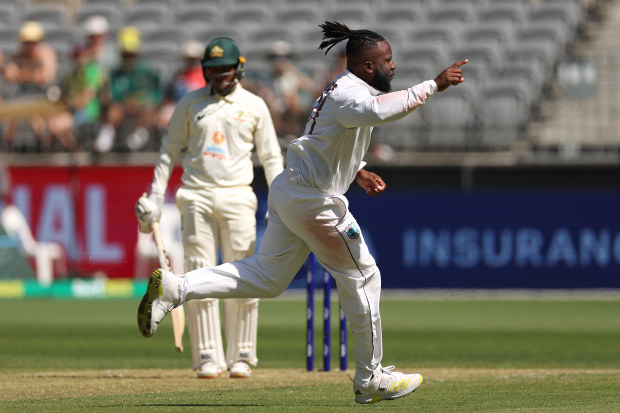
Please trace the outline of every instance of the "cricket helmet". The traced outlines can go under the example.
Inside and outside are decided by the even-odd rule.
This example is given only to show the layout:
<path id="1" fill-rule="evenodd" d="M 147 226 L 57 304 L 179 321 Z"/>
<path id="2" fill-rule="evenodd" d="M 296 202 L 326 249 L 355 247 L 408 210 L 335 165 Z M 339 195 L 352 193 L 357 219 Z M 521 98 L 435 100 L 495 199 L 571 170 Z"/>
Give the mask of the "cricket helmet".
<path id="1" fill-rule="evenodd" d="M 225 37 L 220 37 L 214 39 L 209 42 L 205 50 L 204 56 L 201 62 L 203 70 L 203 75 L 207 84 L 211 83 L 212 76 L 221 76 L 226 74 L 214 75 L 209 74 L 210 68 L 222 66 L 235 66 L 234 70 L 235 74 L 234 81 L 224 85 L 224 88 L 217 92 L 224 95 L 230 92 L 237 82 L 242 80 L 244 73 L 244 66 L 246 59 L 240 53 L 238 46 L 232 39 Z M 214 89 L 211 90 L 213 94 Z"/>
<path id="2" fill-rule="evenodd" d="M 246 59 L 242 56 L 236 43 L 232 39 L 225 37 L 219 37 L 210 41 L 206 47 L 203 59 L 201 61 L 203 68 L 210 67 L 234 65 L 244 64 Z"/>

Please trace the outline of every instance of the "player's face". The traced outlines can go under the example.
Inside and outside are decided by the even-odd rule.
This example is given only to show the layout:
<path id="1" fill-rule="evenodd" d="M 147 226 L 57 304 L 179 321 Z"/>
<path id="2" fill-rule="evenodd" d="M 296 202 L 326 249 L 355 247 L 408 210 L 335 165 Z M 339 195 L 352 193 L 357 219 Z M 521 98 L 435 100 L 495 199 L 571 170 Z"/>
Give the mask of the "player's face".
<path id="1" fill-rule="evenodd" d="M 389 92 L 391 89 L 391 81 L 394 77 L 395 65 L 392 59 L 392 49 L 387 41 L 380 41 L 374 50 L 372 62 L 374 63 L 375 71 L 373 77 L 373 82 L 371 86 L 382 92 Z"/>
<path id="2" fill-rule="evenodd" d="M 236 65 L 230 65 L 226 66 L 205 67 L 205 76 L 208 80 L 208 82 L 220 95 L 224 96 L 231 92 L 234 84 L 236 73 Z"/>

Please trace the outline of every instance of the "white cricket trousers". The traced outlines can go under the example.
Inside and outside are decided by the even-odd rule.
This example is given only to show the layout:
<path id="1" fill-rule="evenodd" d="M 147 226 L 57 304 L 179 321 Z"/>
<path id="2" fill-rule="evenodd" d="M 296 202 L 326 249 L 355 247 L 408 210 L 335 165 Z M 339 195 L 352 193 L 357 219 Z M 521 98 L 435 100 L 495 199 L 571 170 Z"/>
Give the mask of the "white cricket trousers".
<path id="1" fill-rule="evenodd" d="M 382 357 L 382 332 L 379 307 L 381 283 L 379 270 L 365 243 L 358 224 L 348 209 L 348 200 L 343 196 L 325 194 L 316 189 L 291 183 L 286 170 L 275 178 L 271 185 L 268 198 L 269 221 L 257 253 L 251 257 L 213 267 L 202 268 L 186 273 L 181 291 L 181 301 L 208 298 L 240 298 L 245 297 L 262 298 L 275 297 L 284 292 L 312 250 L 322 266 L 331 273 L 336 282 L 340 302 L 353 336 L 356 372 L 354 380 L 358 385 L 366 385 L 371 378 L 373 370 L 380 365 Z"/>

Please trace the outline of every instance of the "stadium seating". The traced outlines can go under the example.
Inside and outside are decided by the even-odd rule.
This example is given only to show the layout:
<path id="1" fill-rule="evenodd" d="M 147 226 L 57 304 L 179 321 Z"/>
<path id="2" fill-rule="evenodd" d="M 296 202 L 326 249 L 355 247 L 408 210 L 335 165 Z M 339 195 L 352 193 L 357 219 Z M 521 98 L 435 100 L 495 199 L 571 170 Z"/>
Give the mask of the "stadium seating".
<path id="1" fill-rule="evenodd" d="M 441 42 L 433 42 L 428 41 L 420 43 L 413 43 L 401 50 L 401 55 L 394 58 L 398 61 L 405 62 L 423 62 L 428 64 L 437 70 L 439 68 L 446 67 L 450 61 L 448 53 Z"/>
<path id="2" fill-rule="evenodd" d="M 231 9 L 222 16 L 225 20 L 234 26 L 259 27 L 267 27 L 275 23 L 272 18 L 273 17 L 271 7 L 260 3 L 258 3 L 251 6 L 244 6 L 244 8 L 235 8 Z"/>
<path id="3" fill-rule="evenodd" d="M 444 150 L 459 147 L 466 147 L 471 145 L 471 140 L 474 130 L 479 102 L 479 98 L 474 89 L 463 84 L 451 91 L 451 93 L 439 94 L 432 97 L 432 104 L 425 105 L 419 110 L 423 113 L 424 124 L 427 130 L 428 147 L 440 150 Z"/>
<path id="4" fill-rule="evenodd" d="M 123 0 L 85 0 L 82 5 L 82 9 L 84 6 L 89 7 L 99 6 L 110 7 L 114 7 L 120 9 L 124 8 L 126 4 L 127 3 Z"/>
<path id="5" fill-rule="evenodd" d="M 145 2 L 146 3 L 137 3 L 127 10 L 124 17 L 124 24 L 134 26 L 139 28 L 146 27 L 164 27 L 171 22 L 170 10 L 168 6 L 162 4 Z"/>
<path id="6" fill-rule="evenodd" d="M 190 36 L 202 42 L 206 45 L 211 39 L 218 37 L 227 37 L 235 39 L 235 40 L 243 54 L 246 50 L 245 45 L 245 39 L 246 35 L 244 29 L 239 27 L 234 27 L 223 23 L 221 24 L 214 24 L 204 25 L 203 27 L 195 28 L 191 28 L 188 32 Z"/>
<path id="7" fill-rule="evenodd" d="M 48 27 L 45 32 L 45 38 L 47 43 L 51 45 L 61 58 L 61 61 L 66 61 L 65 56 L 69 56 L 69 52 L 71 51 L 73 44 L 83 38 L 83 33 L 80 27 L 63 25 L 59 26 Z"/>
<path id="8" fill-rule="evenodd" d="M 463 28 L 458 39 L 460 44 L 468 44 L 472 43 L 479 44 L 486 44 L 491 45 L 497 48 L 502 48 L 512 40 L 512 36 L 513 34 L 511 28 L 504 25 L 491 22 L 489 23 L 482 21 L 474 25 Z"/>
<path id="9" fill-rule="evenodd" d="M 376 21 L 378 23 L 382 22 L 386 25 L 389 25 L 398 30 L 402 30 L 409 27 L 414 26 L 425 21 L 426 15 L 424 9 L 420 8 L 415 8 L 405 4 L 382 9 L 377 12 Z"/>
<path id="10" fill-rule="evenodd" d="M 183 41 L 193 38 L 205 43 L 217 36 L 234 37 L 248 60 L 248 72 L 269 71 L 268 51 L 275 40 L 286 40 L 294 46 L 296 63 L 311 74 L 324 74 L 330 62 L 318 48 L 322 38 L 318 24 L 326 20 L 340 21 L 354 28 L 369 28 L 382 34 L 391 43 L 397 68 L 393 88 L 399 89 L 433 77 L 455 60 L 469 57 L 470 61 L 463 69 L 468 87 L 459 87 L 449 94 L 433 97 L 434 103 L 412 118 L 378 129 L 377 140 L 386 139 L 397 151 L 424 147 L 425 135 L 431 141 L 437 137 L 436 146 L 458 150 L 471 147 L 472 142 L 492 148 L 503 147 L 521 138 L 554 77 L 557 66 L 578 35 L 587 13 L 582 0 L 234 0 L 82 0 L 75 9 L 58 3 L 12 0 L 0 0 L 0 47 L 6 57 L 18 48 L 17 32 L 21 23 L 31 19 L 43 23 L 46 29 L 46 40 L 61 54 L 82 36 L 81 27 L 86 18 L 95 14 L 104 15 L 110 22 L 112 36 L 123 25 L 136 25 L 142 32 L 143 56 L 160 69 L 163 79 L 174 72 L 180 63 L 178 48 Z M 499 127 L 510 129 L 494 145 L 492 129 Z M 444 119 L 444 111 L 455 111 L 459 114 Z M 512 88 L 499 88 L 500 84 L 510 84 Z M 415 136 L 412 140 L 404 137 L 412 132 Z"/>
<path id="11" fill-rule="evenodd" d="M 470 24 L 475 21 L 476 6 L 469 4 L 461 4 L 460 2 L 452 4 L 448 7 L 444 7 L 439 4 L 427 11 L 426 15 L 428 21 L 429 21 L 436 25 L 441 25 L 453 28 L 455 26 L 462 26 Z"/>
<path id="12" fill-rule="evenodd" d="M 213 24 L 222 23 L 222 17 L 219 9 L 208 4 L 198 5 L 183 4 L 178 6 L 174 20 L 174 24 L 180 25 L 191 31 L 197 31 L 209 26 L 209 24 Z"/>
<path id="13" fill-rule="evenodd" d="M 141 36 L 143 43 L 147 45 L 154 44 L 163 44 L 170 45 L 173 47 L 179 48 L 184 42 L 192 37 L 184 27 L 173 25 L 165 25 L 160 27 L 143 30 Z"/>
<path id="14" fill-rule="evenodd" d="M 453 44 L 457 41 L 456 30 L 430 23 L 425 24 L 417 24 L 405 32 L 405 36 L 407 40 L 404 47 L 418 45 L 433 44 L 443 49 L 452 47 Z"/>
<path id="15" fill-rule="evenodd" d="M 367 25 L 374 21 L 374 16 L 371 8 L 362 4 L 358 5 L 349 3 L 350 4 L 341 4 L 336 2 L 331 5 L 327 14 L 330 20 L 337 21 L 351 26 L 352 27 L 357 27 L 360 25 Z"/>
<path id="16" fill-rule="evenodd" d="M 66 7 L 62 5 L 51 4 L 49 5 L 45 5 L 29 8 L 23 13 L 22 19 L 25 21 L 36 21 L 40 23 L 45 27 L 54 26 L 60 26 L 69 23 L 67 13 Z"/>
<path id="17" fill-rule="evenodd" d="M 77 11 L 75 19 L 75 24 L 81 26 L 90 16 L 97 15 L 103 15 L 108 21 L 111 28 L 119 28 L 124 24 L 122 12 L 123 10 L 111 4 L 94 2 L 96 3 L 84 3 Z"/>
<path id="18" fill-rule="evenodd" d="M 510 149 L 519 139 L 523 138 L 524 128 L 530 117 L 530 108 L 525 88 L 522 84 L 515 84 L 504 82 L 489 83 L 482 89 L 479 104 L 478 118 L 481 128 L 479 136 L 481 146 L 499 149 Z"/>
<path id="19" fill-rule="evenodd" d="M 501 24 L 511 26 L 517 26 L 525 22 L 528 6 L 522 2 L 514 1 L 516 2 L 492 2 L 478 10 L 477 17 L 478 22 L 487 24 L 490 23 Z"/>
<path id="20" fill-rule="evenodd" d="M 20 15 L 18 11 L 17 11 L 15 7 L 9 5 L 5 5 L 0 3 L 0 23 L 2 26 L 2 28 L 7 28 L 13 30 L 13 37 L 16 38 L 16 32 L 15 28 L 20 19 Z"/>
<path id="21" fill-rule="evenodd" d="M 284 2 L 285 6 L 276 10 L 274 14 L 275 20 L 277 22 L 281 22 L 282 25 L 295 28 L 301 26 L 311 26 L 316 28 L 317 22 L 320 22 L 323 16 L 322 11 L 317 7 L 305 2 L 290 4 L 288 2 Z"/>

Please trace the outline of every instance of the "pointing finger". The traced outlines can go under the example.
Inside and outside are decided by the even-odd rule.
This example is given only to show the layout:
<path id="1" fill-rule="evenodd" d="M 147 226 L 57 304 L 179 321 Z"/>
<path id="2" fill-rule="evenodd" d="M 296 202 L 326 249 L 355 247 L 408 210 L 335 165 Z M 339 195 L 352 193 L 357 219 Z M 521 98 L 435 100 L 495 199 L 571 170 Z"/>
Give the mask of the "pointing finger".
<path id="1" fill-rule="evenodd" d="M 466 64 L 470 60 L 466 59 L 464 60 L 463 60 L 454 64 L 453 66 L 456 67 L 460 67 Z"/>

